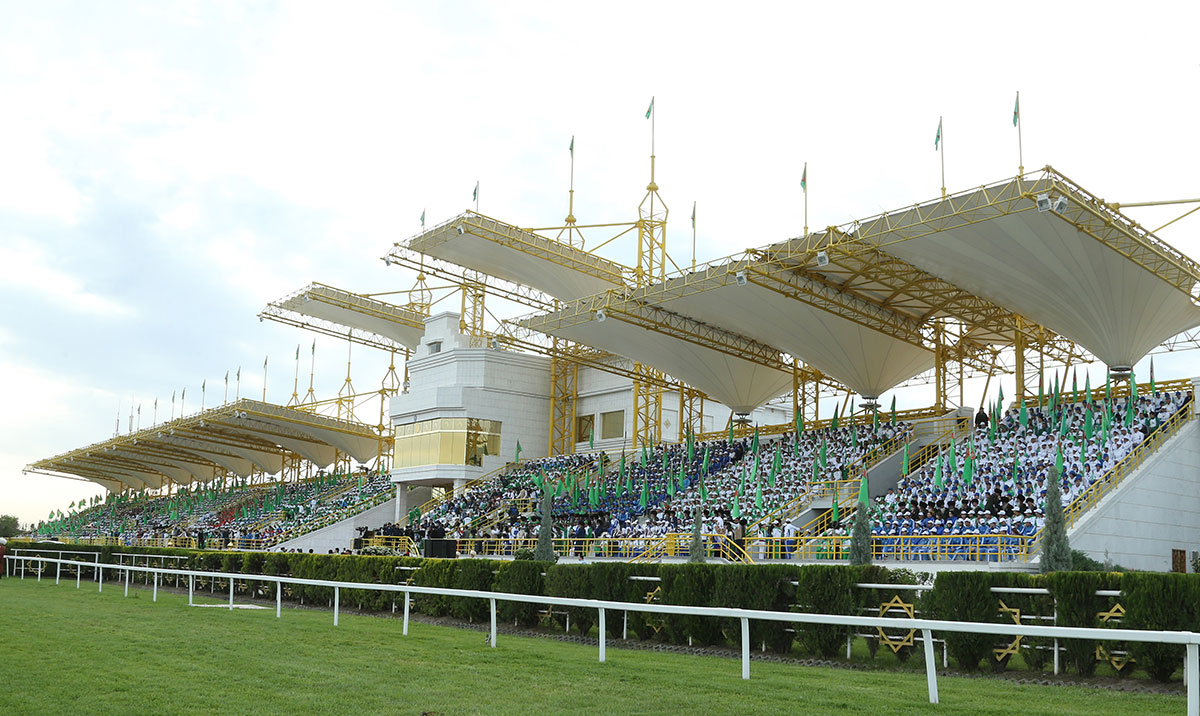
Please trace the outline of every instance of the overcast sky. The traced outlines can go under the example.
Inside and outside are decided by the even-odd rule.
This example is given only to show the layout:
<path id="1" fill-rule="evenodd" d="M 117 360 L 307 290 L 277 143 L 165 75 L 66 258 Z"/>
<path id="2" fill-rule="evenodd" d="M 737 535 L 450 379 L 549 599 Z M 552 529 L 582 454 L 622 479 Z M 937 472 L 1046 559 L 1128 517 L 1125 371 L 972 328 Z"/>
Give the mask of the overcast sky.
<path id="1" fill-rule="evenodd" d="M 316 280 L 360 292 L 408 289 L 413 277 L 378 260 L 392 243 L 417 233 L 422 210 L 433 225 L 468 207 L 476 180 L 481 184 L 480 211 L 523 226 L 560 223 L 566 212 L 569 141 L 576 140 L 576 215 L 581 223 L 632 220 L 648 179 L 649 128 L 643 112 L 656 96 L 658 183 L 671 211 L 668 248 L 680 263 L 690 259 L 690 204 L 698 202 L 698 253 L 701 261 L 801 233 L 800 171 L 808 161 L 810 227 L 836 224 L 937 196 L 941 178 L 933 141 L 939 115 L 945 117 L 947 186 L 953 191 L 1013 176 L 1017 166 L 1017 138 L 1011 122 L 1014 93 L 1020 89 L 1026 169 L 1050 164 L 1110 202 L 1197 197 L 1200 56 L 1195 43 L 1200 4 L 1088 4 L 1086 13 L 1043 4 L 560 3 L 38 3 L 0 2 L 0 443 L 0 510 L 28 522 L 100 490 L 92 485 L 19 472 L 29 462 L 110 437 L 119 413 L 124 433 L 131 405 L 141 405 L 141 425 L 167 417 L 172 392 L 188 388 L 188 412 L 199 407 L 201 381 L 208 380 L 207 404 L 220 401 L 224 372 L 243 367 L 243 394 L 261 395 L 263 357 L 271 355 L 268 399 L 288 401 L 296 344 L 310 345 L 312 335 L 255 318 L 266 303 Z M 345 344 L 317 342 L 317 393 L 333 396 L 344 378 Z M 1162 238 L 1197 257 L 1199 214 L 1163 231 Z M 354 359 L 358 389 L 376 386 L 387 359 L 362 349 Z M 1159 378 L 1197 375 L 1197 352 L 1155 361 Z M 1145 209 L 1133 215 L 1153 228 L 1174 215 Z M 605 254 L 629 262 L 634 248 L 626 241 Z M 929 404 L 927 391 L 901 397 L 909 405 Z"/>

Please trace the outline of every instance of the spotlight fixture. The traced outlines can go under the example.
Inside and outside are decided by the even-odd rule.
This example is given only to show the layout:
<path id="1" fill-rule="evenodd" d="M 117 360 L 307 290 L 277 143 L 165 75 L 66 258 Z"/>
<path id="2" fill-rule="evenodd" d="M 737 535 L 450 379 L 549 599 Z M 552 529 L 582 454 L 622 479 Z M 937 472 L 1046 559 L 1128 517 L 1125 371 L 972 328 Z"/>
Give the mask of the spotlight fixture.
<path id="1" fill-rule="evenodd" d="M 597 310 L 594 315 L 596 322 L 603 322 L 608 318 L 604 310 Z"/>
<path id="2" fill-rule="evenodd" d="M 744 286 L 748 283 L 747 275 L 746 271 L 737 271 L 735 277 L 736 285 L 740 286 Z"/>
<path id="3" fill-rule="evenodd" d="M 818 251 L 816 259 L 818 267 L 824 267 L 828 265 L 829 261 L 828 254 L 824 251 Z"/>
<path id="4" fill-rule="evenodd" d="M 1053 203 L 1053 208 L 1055 212 L 1062 214 L 1067 210 L 1069 203 L 1065 196 L 1057 196 Z"/>
<path id="5" fill-rule="evenodd" d="M 1036 204 L 1039 212 L 1046 212 L 1051 210 L 1051 202 L 1048 194 L 1039 194 L 1036 198 Z"/>

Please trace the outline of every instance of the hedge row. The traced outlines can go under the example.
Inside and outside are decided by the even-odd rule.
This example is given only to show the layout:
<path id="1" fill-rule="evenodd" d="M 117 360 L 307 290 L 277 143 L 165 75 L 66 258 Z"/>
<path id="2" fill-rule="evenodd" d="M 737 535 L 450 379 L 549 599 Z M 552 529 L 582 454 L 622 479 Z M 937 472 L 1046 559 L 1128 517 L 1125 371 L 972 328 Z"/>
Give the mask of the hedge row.
<path id="1" fill-rule="evenodd" d="M 1064 626 L 1113 627 L 1115 639 L 1102 642 L 1062 640 L 1064 664 L 1080 675 L 1091 675 L 1097 667 L 1097 645 L 1110 651 L 1127 648 L 1119 641 L 1119 628 L 1200 631 L 1200 575 L 1074 572 L 1046 575 L 987 572 L 943 572 L 923 595 L 904 590 L 854 588 L 857 583 L 912 584 L 917 576 L 905 570 L 837 565 L 747 565 L 598 563 L 583 565 L 527 561 L 457 560 L 287 553 L 221 552 L 142 548 L 69 546 L 74 551 L 100 552 L 102 562 L 116 562 L 115 553 L 184 556 L 187 568 L 353 582 L 397 584 L 408 581 L 417 585 L 606 600 L 840 614 L 879 613 L 881 604 L 897 593 L 922 616 L 947 620 L 1034 624 L 1057 623 Z M 625 623 L 617 614 L 608 620 L 609 635 L 617 639 L 626 625 L 631 637 L 697 645 L 740 645 L 741 634 L 738 620 L 629 612 Z M 844 648 L 849 628 L 755 621 L 751 623 L 751 640 L 778 653 L 788 653 L 797 639 L 806 652 L 830 659 Z M 945 632 L 948 653 L 962 670 L 975 671 L 985 662 L 993 670 L 1005 670 L 1012 656 L 1003 650 L 1014 638 Z M 504 621 L 535 627 L 543 616 L 586 635 L 596 625 L 596 610 L 500 602 L 497 615 Z M 423 614 L 479 621 L 488 619 L 488 602 L 480 599 L 414 595 L 413 609 Z M 1183 646 L 1130 643 L 1127 650 L 1152 678 L 1167 681 L 1182 663 Z M 369 590 L 343 590 L 342 605 L 375 611 L 393 610 L 396 594 Z M 285 584 L 283 599 L 323 605 L 332 601 L 332 588 Z M 1020 654 L 1029 666 L 1040 670 L 1052 660 L 1049 640 L 1025 639 Z M 274 598 L 274 584 L 249 582 L 234 588 L 252 596 Z M 992 587 L 1046 587 L 1053 596 L 993 593 Z M 1102 623 L 1099 616 L 1119 602 L 1127 612 L 1123 618 Z M 62 547 L 10 542 L 10 549 Z M 1121 590 L 1120 597 L 1095 597 L 1096 590 Z M 905 659 L 914 649 L 904 646 L 897 655 Z M 651 581 L 631 579 L 638 576 L 659 578 Z M 870 640 L 872 655 L 880 643 Z"/>

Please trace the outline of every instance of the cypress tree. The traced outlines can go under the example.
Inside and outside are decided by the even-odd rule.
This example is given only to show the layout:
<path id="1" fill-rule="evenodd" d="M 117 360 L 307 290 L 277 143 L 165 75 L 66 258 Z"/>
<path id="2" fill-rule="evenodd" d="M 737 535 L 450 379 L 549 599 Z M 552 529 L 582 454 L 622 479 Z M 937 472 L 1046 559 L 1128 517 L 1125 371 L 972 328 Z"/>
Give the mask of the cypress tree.
<path id="1" fill-rule="evenodd" d="M 1045 523 L 1043 531 L 1040 568 L 1043 573 L 1069 571 L 1072 567 L 1072 554 L 1066 531 L 1065 518 L 1062 508 L 1059 471 L 1053 467 L 1049 470 L 1045 508 Z"/>
<path id="2" fill-rule="evenodd" d="M 850 564 L 855 565 L 868 565 L 872 563 L 870 520 L 867 506 L 860 504 L 854 515 L 850 553 Z"/>
<path id="3" fill-rule="evenodd" d="M 547 484 L 542 490 L 543 494 L 541 509 L 541 519 L 535 551 L 534 559 L 539 561 L 552 562 L 558 561 L 553 549 L 552 520 L 552 493 Z"/>
<path id="4" fill-rule="evenodd" d="M 705 553 L 702 536 L 702 514 L 701 507 L 697 506 L 694 511 L 693 515 L 694 519 L 689 555 L 688 563 L 697 563 L 701 564 L 706 562 Z"/>

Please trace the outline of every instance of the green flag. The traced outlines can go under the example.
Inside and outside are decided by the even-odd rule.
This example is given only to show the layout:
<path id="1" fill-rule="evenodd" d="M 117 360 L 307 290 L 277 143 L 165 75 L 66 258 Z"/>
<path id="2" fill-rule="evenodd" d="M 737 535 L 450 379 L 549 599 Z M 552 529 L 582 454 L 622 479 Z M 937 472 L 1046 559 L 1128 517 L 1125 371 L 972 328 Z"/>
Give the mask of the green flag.
<path id="1" fill-rule="evenodd" d="M 425 224 L 425 211 L 423 208 L 420 220 L 423 231 Z"/>
<path id="2" fill-rule="evenodd" d="M 727 444 L 731 445 L 733 441 L 734 430 L 733 425 L 733 419 L 731 414 L 729 425 L 728 435 L 727 440 Z"/>
<path id="3" fill-rule="evenodd" d="M 518 462 L 520 461 L 520 454 L 522 449 L 521 444 L 519 438 L 516 444 L 516 448 L 515 461 Z"/>
<path id="4" fill-rule="evenodd" d="M 869 502 L 868 487 L 868 481 L 866 472 L 864 471 L 860 479 L 860 483 L 858 501 L 861 506 L 865 509 L 867 508 Z"/>
<path id="5" fill-rule="evenodd" d="M 1150 368 L 1150 388 L 1153 396 L 1157 398 L 1157 392 L 1155 380 L 1153 357 L 1151 357 Z"/>
<path id="6" fill-rule="evenodd" d="M 654 98 L 652 97 L 651 103 L 646 111 L 645 116 L 646 119 L 650 119 L 652 115 L 654 107 Z"/>
<path id="7" fill-rule="evenodd" d="M 1019 103 L 1019 92 L 1018 90 L 1016 97 L 1014 105 L 1012 121 L 1015 128 L 1019 123 L 1020 116 Z"/>
<path id="8" fill-rule="evenodd" d="M 831 512 L 831 524 L 836 525 L 840 523 L 839 507 L 838 504 L 836 490 L 833 496 L 833 500 Z"/>
<path id="9" fill-rule="evenodd" d="M 797 440 L 803 435 L 804 429 L 804 422 L 802 413 L 799 411 L 797 411 L 795 417 L 796 434 Z"/>
<path id="10" fill-rule="evenodd" d="M 731 515 L 735 520 L 741 518 L 740 500 L 740 496 L 735 496 L 735 498 L 731 510 Z"/>
<path id="11" fill-rule="evenodd" d="M 769 477 L 769 486 L 773 488 L 775 485 L 776 478 L 781 468 L 781 452 L 780 447 L 777 443 L 773 462 Z"/>
<path id="12" fill-rule="evenodd" d="M 894 427 L 896 423 L 896 399 L 894 395 L 891 402 L 891 419 L 890 417 L 891 425 Z"/>
<path id="13" fill-rule="evenodd" d="M 943 459 L 939 456 L 936 460 L 934 475 L 934 484 L 936 489 L 941 490 L 943 483 Z"/>
<path id="14" fill-rule="evenodd" d="M 594 428 L 589 431 L 589 449 L 594 451 Z"/>
<path id="15" fill-rule="evenodd" d="M 702 461 L 701 475 L 707 474 L 709 471 L 709 458 L 710 456 L 709 447 L 706 446 Z"/>
<path id="16" fill-rule="evenodd" d="M 903 477 L 908 475 L 909 471 L 909 446 L 906 442 L 903 449 L 901 471 L 901 476 Z"/>
<path id="17" fill-rule="evenodd" d="M 827 443 L 823 435 L 821 444 L 819 450 L 819 456 L 821 467 L 823 468 L 827 466 Z"/>
<path id="18" fill-rule="evenodd" d="M 947 462 L 952 475 L 956 475 L 958 470 L 956 455 L 956 443 L 954 438 L 952 436 L 951 441 L 949 454 Z"/>
<path id="19" fill-rule="evenodd" d="M 802 189 L 806 194 L 807 186 L 807 162 L 805 162 L 800 183 Z"/>
<path id="20" fill-rule="evenodd" d="M 1056 453 L 1056 460 L 1055 465 L 1059 475 L 1063 475 L 1063 462 L 1064 464 L 1063 452 L 1060 444 L 1057 448 Z"/>
<path id="21" fill-rule="evenodd" d="M 1022 394 L 1019 411 L 1019 421 L 1022 427 L 1027 428 L 1028 426 L 1028 414 L 1024 398 Z"/>
<path id="22" fill-rule="evenodd" d="M 832 419 L 831 426 L 832 429 L 838 429 L 839 421 L 839 411 L 835 408 L 835 413 Z"/>
<path id="23" fill-rule="evenodd" d="M 1085 398 L 1086 402 L 1090 404 L 1092 401 L 1092 392 L 1090 386 L 1090 375 L 1085 373 Z"/>
<path id="24" fill-rule="evenodd" d="M 707 503 L 708 497 L 704 476 L 703 472 L 700 476 L 699 485 L 699 492 L 701 503 L 703 504 Z"/>
<path id="25" fill-rule="evenodd" d="M 574 136 L 572 136 L 570 143 L 569 150 L 572 156 L 573 156 L 574 143 Z"/>
<path id="26" fill-rule="evenodd" d="M 942 120 L 943 119 L 939 118 L 939 123 L 937 128 L 937 132 L 935 138 L 935 151 L 937 151 L 939 147 L 940 143 L 942 139 Z"/>

